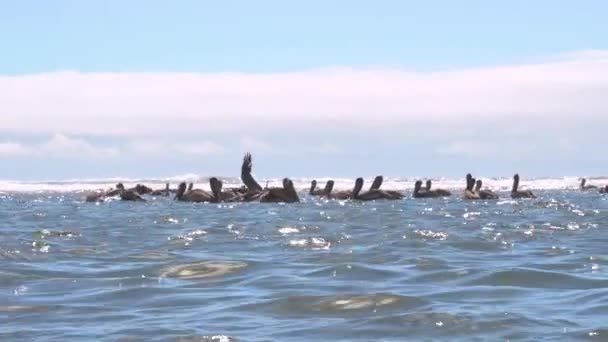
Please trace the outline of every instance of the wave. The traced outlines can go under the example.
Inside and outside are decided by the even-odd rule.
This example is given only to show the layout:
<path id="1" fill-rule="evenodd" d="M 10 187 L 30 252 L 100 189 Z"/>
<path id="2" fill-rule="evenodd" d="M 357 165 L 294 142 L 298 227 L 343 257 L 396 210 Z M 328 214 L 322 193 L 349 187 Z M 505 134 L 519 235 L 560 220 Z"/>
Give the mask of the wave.
<path id="1" fill-rule="evenodd" d="M 151 177 L 139 178 L 119 177 L 57 180 L 29 181 L 0 180 L 0 191 L 5 192 L 78 192 L 112 188 L 120 181 L 128 187 L 141 183 L 157 189 L 163 189 L 166 183 L 176 184 L 183 181 L 196 183 L 198 188 L 209 189 L 208 181 L 210 176 L 205 176 L 191 173 L 166 177 Z M 577 189 L 580 183 L 580 177 L 555 177 L 547 178 L 521 179 L 520 188 L 540 190 L 552 190 Z M 425 179 L 421 177 L 397 177 L 385 179 L 382 188 L 388 190 L 412 190 L 416 179 Z M 482 178 L 484 186 L 496 191 L 510 191 L 513 179 L 509 178 Z M 464 178 L 432 178 L 434 188 L 444 188 L 454 190 L 462 189 L 465 182 Z M 354 182 L 353 178 L 332 178 L 335 182 L 334 189 L 352 189 Z M 312 178 L 300 177 L 292 179 L 296 188 L 304 190 L 309 188 Z M 240 186 L 242 181 L 237 177 L 220 177 L 226 187 Z M 262 185 L 281 186 L 282 178 L 260 178 L 259 181 Z M 608 177 L 589 178 L 589 183 L 602 186 L 608 183 Z M 329 177 L 316 178 L 322 188 Z M 370 176 L 364 180 L 366 184 L 371 184 L 374 178 Z"/>

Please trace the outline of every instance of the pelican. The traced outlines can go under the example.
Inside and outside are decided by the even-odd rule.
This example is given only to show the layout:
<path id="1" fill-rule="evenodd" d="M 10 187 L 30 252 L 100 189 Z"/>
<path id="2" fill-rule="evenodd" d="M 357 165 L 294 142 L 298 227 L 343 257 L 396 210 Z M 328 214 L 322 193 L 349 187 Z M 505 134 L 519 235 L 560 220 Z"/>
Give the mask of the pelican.
<path id="1" fill-rule="evenodd" d="M 338 191 L 331 194 L 331 198 L 337 199 L 340 200 L 344 200 L 353 199 L 353 191 L 351 190 L 340 190 L 342 191 Z"/>
<path id="2" fill-rule="evenodd" d="M 128 191 L 133 191 L 141 195 L 152 193 L 154 190 L 146 186 L 141 184 L 137 184 L 136 186 L 127 190 Z"/>
<path id="3" fill-rule="evenodd" d="M 203 190 L 199 189 L 187 190 L 187 186 L 185 182 L 179 183 L 179 185 L 175 195 L 175 199 L 179 201 L 192 202 L 200 203 L 201 202 L 214 202 L 216 199 L 213 194 L 211 194 Z"/>
<path id="4" fill-rule="evenodd" d="M 432 191 L 436 193 L 437 195 L 446 197 L 451 196 L 451 192 L 447 190 L 443 189 L 437 189 L 431 190 L 432 185 L 432 181 L 427 179 L 425 189 L 427 192 Z"/>
<path id="5" fill-rule="evenodd" d="M 388 196 L 387 200 L 388 199 L 402 199 L 404 196 L 401 192 L 393 190 L 381 190 L 384 194 Z M 371 186 L 370 187 L 369 191 L 380 190 L 380 188 L 383 183 L 383 176 L 381 175 L 377 175 L 379 176 L 376 176 Z"/>
<path id="6" fill-rule="evenodd" d="M 427 191 L 426 189 L 422 189 L 422 181 L 418 179 L 415 183 L 415 185 L 413 193 L 413 197 L 416 198 L 432 198 L 443 197 L 437 193 L 433 191 Z"/>
<path id="7" fill-rule="evenodd" d="M 364 182 L 363 178 L 360 177 L 355 180 L 355 186 L 352 192 L 352 198 L 356 200 L 367 201 L 375 200 L 380 199 L 398 199 L 384 191 L 378 189 L 374 189 L 361 193 L 361 190 L 363 186 Z"/>
<path id="8" fill-rule="evenodd" d="M 252 169 L 252 157 L 250 153 L 246 153 L 243 159 L 241 170 L 241 179 L 248 190 L 248 192 L 262 192 L 263 188 L 257 182 L 254 178 L 251 173 Z"/>
<path id="9" fill-rule="evenodd" d="M 209 180 L 212 191 L 216 201 L 230 202 L 234 202 L 243 200 L 243 195 L 245 194 L 239 192 L 232 189 L 228 189 L 225 191 L 222 190 L 224 184 L 218 178 L 213 177 Z"/>
<path id="10" fill-rule="evenodd" d="M 299 202 L 299 198 L 295 189 L 292 181 L 288 178 L 284 178 L 282 182 L 283 186 L 282 188 L 278 188 L 274 187 L 268 188 L 259 199 L 261 203 L 262 202 L 271 202 L 278 203 L 276 202 L 292 203 Z"/>
<path id="11" fill-rule="evenodd" d="M 123 184 L 121 183 L 116 184 L 116 185 L 114 189 L 110 189 L 106 191 L 102 190 L 99 190 L 93 193 L 88 194 L 85 199 L 86 202 L 98 202 L 103 201 L 107 198 L 121 195 L 121 194 L 125 189 Z"/>
<path id="12" fill-rule="evenodd" d="M 316 189 L 317 184 L 317 180 L 312 180 L 310 189 L 309 194 L 315 196 L 325 196 L 329 197 L 330 194 L 333 189 L 334 184 L 334 180 L 328 180 L 324 189 Z"/>
<path id="13" fill-rule="evenodd" d="M 151 195 L 156 196 L 169 196 L 170 192 L 170 184 L 166 182 L 165 189 L 160 190 L 155 190 L 151 192 Z"/>
<path id="14" fill-rule="evenodd" d="M 470 200 L 475 200 L 480 199 L 480 195 L 474 191 L 473 186 L 474 188 L 475 182 L 473 178 L 470 173 L 466 175 L 466 179 L 467 185 L 465 190 L 463 194 L 463 199 Z"/>
<path id="15" fill-rule="evenodd" d="M 115 189 L 109 190 L 109 191 L 105 193 L 105 197 L 111 197 L 115 196 L 120 195 L 121 192 L 125 190 L 125 188 L 123 184 L 122 183 L 118 183 L 117 185 L 116 183 Z"/>
<path id="16" fill-rule="evenodd" d="M 107 193 L 103 190 L 97 190 L 96 192 L 90 193 L 86 195 L 85 200 L 87 202 L 96 202 L 103 201 L 105 197 L 105 193 Z"/>
<path id="17" fill-rule="evenodd" d="M 595 189 L 598 189 L 598 187 L 593 185 L 586 185 L 586 179 L 582 177 L 580 185 L 580 190 L 583 191 Z"/>
<path id="18" fill-rule="evenodd" d="M 143 201 L 145 202 L 146 200 L 140 196 L 140 195 L 137 191 L 129 189 L 130 190 L 124 190 L 124 189 L 120 192 L 120 196 L 121 200 L 126 201 Z"/>
<path id="19" fill-rule="evenodd" d="M 492 191 L 488 189 L 481 190 L 482 185 L 482 181 L 481 179 L 476 181 L 475 191 L 479 196 L 482 199 L 498 199 L 499 197 L 497 194 Z"/>
<path id="20" fill-rule="evenodd" d="M 241 170 L 241 178 L 247 189 L 247 193 L 243 195 L 242 199 L 246 201 L 275 202 L 284 202 L 288 203 L 299 202 L 299 198 L 292 182 L 289 178 L 284 178 L 282 183 L 283 187 L 281 188 L 262 188 L 252 175 L 252 158 L 250 153 L 246 153 L 243 159 Z"/>
<path id="21" fill-rule="evenodd" d="M 518 174 L 515 174 L 513 178 L 513 185 L 511 193 L 511 198 L 515 199 L 522 198 L 536 198 L 536 196 L 529 190 L 518 190 L 519 182 L 520 178 Z"/>

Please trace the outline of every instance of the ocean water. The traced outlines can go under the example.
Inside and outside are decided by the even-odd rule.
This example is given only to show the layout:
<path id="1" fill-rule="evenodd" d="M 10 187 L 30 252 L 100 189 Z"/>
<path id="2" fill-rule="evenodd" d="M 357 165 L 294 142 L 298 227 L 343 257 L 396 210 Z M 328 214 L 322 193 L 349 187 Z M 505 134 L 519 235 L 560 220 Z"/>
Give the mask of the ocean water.
<path id="1" fill-rule="evenodd" d="M 463 201 L 458 189 L 463 180 L 439 179 L 434 186 L 454 189 L 454 197 L 443 199 L 411 199 L 411 179 L 389 179 L 382 188 L 404 189 L 408 197 L 398 201 L 359 202 L 327 200 L 307 196 L 302 189 L 300 204 L 231 203 L 227 204 L 190 204 L 149 197 L 146 203 L 121 202 L 83 203 L 84 190 L 107 186 L 117 180 L 46 182 L 0 182 L 0 341 L 431 341 L 608 340 L 608 195 L 576 191 L 577 178 L 524 180 L 522 186 L 535 191 L 537 199 L 512 200 L 508 197 L 509 179 L 483 180 L 502 195 L 498 201 Z M 350 187 L 352 180 L 340 180 L 337 187 Z M 304 189 L 310 180 L 298 179 L 297 186 Z M 164 180 L 145 180 L 159 188 Z M 595 179 L 589 183 L 602 184 L 607 180 Z"/>

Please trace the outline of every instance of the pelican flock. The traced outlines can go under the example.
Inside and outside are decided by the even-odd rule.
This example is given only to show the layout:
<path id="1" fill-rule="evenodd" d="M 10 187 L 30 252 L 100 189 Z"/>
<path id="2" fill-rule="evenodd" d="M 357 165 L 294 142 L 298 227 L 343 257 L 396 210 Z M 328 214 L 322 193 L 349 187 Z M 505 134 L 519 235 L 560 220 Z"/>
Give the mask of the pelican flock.
<path id="1" fill-rule="evenodd" d="M 176 189 L 171 189 L 169 183 L 165 183 L 165 188 L 155 190 L 142 184 L 127 189 L 122 183 L 118 183 L 114 188 L 106 190 L 98 190 L 86 195 L 85 202 L 99 202 L 110 198 L 114 198 L 126 201 L 146 201 L 143 195 L 160 196 L 169 196 L 173 194 L 176 201 L 201 203 L 238 202 L 283 203 L 293 203 L 300 202 L 300 198 L 291 178 L 284 178 L 280 187 L 262 187 L 252 174 L 253 164 L 251 153 L 246 153 L 243 159 L 241 167 L 241 180 L 243 185 L 239 187 L 223 189 L 223 182 L 217 177 L 208 178 L 210 191 L 194 188 L 194 183 L 181 182 Z M 383 200 L 399 200 L 406 197 L 406 191 L 382 190 L 383 176 L 378 175 L 374 179 L 368 190 L 363 190 L 364 179 L 360 177 L 356 179 L 352 189 L 334 191 L 335 180 L 327 180 L 323 188 L 318 187 L 317 181 L 313 179 L 307 193 L 311 196 L 323 197 L 328 199 L 362 201 Z M 488 188 L 482 189 L 483 183 L 481 179 L 476 180 L 470 173 L 465 176 L 466 183 L 462 193 L 462 200 L 498 200 L 500 196 Z M 416 180 L 411 194 L 411 198 L 442 198 L 452 196 L 452 192 L 447 190 L 438 188 L 433 189 L 432 180 L 426 180 L 424 188 L 422 180 Z M 520 180 L 519 174 L 514 174 L 510 195 L 511 199 L 537 198 L 531 190 L 520 190 L 519 186 Z M 608 193 L 608 185 L 604 186 L 588 185 L 585 178 L 581 178 L 580 191 L 588 191 L 593 190 L 602 193 Z"/>

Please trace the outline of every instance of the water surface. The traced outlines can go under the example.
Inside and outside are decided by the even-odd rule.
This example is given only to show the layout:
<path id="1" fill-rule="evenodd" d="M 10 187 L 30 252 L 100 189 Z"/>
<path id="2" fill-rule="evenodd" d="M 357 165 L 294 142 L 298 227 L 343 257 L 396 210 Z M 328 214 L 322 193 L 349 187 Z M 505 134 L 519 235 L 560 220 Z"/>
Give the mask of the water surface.
<path id="1" fill-rule="evenodd" d="M 329 201 L 302 195 L 302 204 L 180 204 L 165 198 L 150 198 L 147 203 L 108 202 L 96 204 L 82 202 L 82 192 L 6 191 L 0 194 L 0 341 L 266 341 L 541 340 L 608 340 L 608 196 L 564 189 L 536 189 L 537 199 L 510 200 L 503 191 L 501 201 L 462 201 L 457 190 L 452 198 L 369 202 Z"/>

